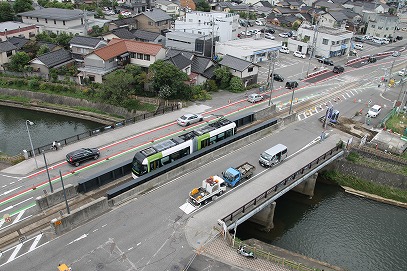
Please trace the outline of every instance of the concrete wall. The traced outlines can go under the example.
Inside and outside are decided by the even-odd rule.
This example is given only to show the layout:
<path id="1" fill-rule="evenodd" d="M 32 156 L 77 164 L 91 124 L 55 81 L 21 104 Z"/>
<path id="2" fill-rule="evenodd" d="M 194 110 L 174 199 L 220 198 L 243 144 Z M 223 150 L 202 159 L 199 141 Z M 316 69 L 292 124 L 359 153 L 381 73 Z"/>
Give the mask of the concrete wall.
<path id="1" fill-rule="evenodd" d="M 318 173 L 315 173 L 306 180 L 299 184 L 291 190 L 305 195 L 308 195 L 310 199 L 312 198 L 314 194 L 314 190 L 316 182 L 318 175 Z"/>
<path id="2" fill-rule="evenodd" d="M 36 202 L 37 210 L 41 212 L 47 209 L 60 203 L 65 201 L 63 190 L 64 189 L 60 188 L 55 190 L 54 191 L 53 193 L 45 194 L 36 198 Z M 70 199 L 76 196 L 77 196 L 76 187 L 71 184 L 69 184 L 65 186 L 65 190 L 67 198 L 68 199 Z"/>
<path id="3" fill-rule="evenodd" d="M 286 117 L 274 125 L 256 133 L 239 140 L 235 141 L 233 145 L 225 146 L 186 164 L 168 172 L 156 178 L 134 188 L 110 200 L 109 203 L 111 205 L 116 205 L 127 200 L 141 192 L 150 189 L 168 182 L 190 171 L 191 168 L 195 168 L 200 166 L 200 165 L 208 163 L 228 153 L 233 151 L 262 138 L 281 129 L 284 125 L 296 120 L 295 115 L 291 115 Z M 267 115 L 267 111 L 270 116 L 274 111 L 269 108 L 265 108 L 256 113 L 260 115 Z M 256 119 L 260 119 L 257 116 Z"/>
<path id="4" fill-rule="evenodd" d="M 71 230 L 78 226 L 96 217 L 109 210 L 107 199 L 105 196 L 100 198 L 82 206 L 78 209 L 73 210 L 70 214 L 64 214 L 63 216 L 53 219 L 50 223 L 56 234 L 61 234 Z"/>
<path id="5" fill-rule="evenodd" d="M 272 229 L 274 228 L 274 222 L 273 222 L 276 203 L 277 202 L 272 202 L 270 205 L 263 209 L 259 212 L 252 216 L 249 220 L 260 225 L 264 226 L 265 227 L 261 230 L 268 232 Z"/>

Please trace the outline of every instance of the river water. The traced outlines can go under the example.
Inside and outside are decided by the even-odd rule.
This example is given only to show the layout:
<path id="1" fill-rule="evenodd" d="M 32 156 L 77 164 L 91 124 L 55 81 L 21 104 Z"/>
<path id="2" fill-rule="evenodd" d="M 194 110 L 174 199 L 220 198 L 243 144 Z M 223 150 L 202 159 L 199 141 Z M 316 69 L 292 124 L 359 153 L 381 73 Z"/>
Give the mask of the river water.
<path id="1" fill-rule="evenodd" d="M 274 219 L 275 227 L 270 233 L 261 232 L 256 225 L 250 222 L 246 222 L 237 228 L 237 237 L 244 239 L 255 238 L 264 242 L 316 259 L 353 271 L 407 271 L 407 210 L 402 208 L 389 205 L 345 193 L 339 187 L 318 183 L 312 201 L 307 197 L 294 192 L 281 198 L 277 202 Z"/>
<path id="2" fill-rule="evenodd" d="M 59 140 L 70 137 L 101 126 L 102 124 L 80 119 L 59 115 L 42 112 L 9 107 L 4 106 L 0 106 L 0 152 L 2 152 L 12 156 L 22 152 L 23 149 L 29 150 L 31 149 L 26 124 L 26 120 L 34 121 L 34 125 L 28 127 L 29 128 L 34 148 L 43 146 L 51 143 L 55 140 L 59 141 Z"/>

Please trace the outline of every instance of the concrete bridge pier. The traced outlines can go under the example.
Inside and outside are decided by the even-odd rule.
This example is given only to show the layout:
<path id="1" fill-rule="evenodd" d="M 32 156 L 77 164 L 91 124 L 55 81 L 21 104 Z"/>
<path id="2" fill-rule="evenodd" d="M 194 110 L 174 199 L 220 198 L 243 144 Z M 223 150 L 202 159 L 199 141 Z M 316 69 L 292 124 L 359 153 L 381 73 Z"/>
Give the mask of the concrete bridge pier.
<path id="1" fill-rule="evenodd" d="M 313 197 L 314 193 L 315 184 L 318 176 L 318 173 L 315 173 L 306 180 L 302 182 L 292 189 L 293 191 L 309 196 L 310 200 Z"/>
<path id="2" fill-rule="evenodd" d="M 264 227 L 260 230 L 267 232 L 274 228 L 274 222 L 273 222 L 276 203 L 277 202 L 273 202 L 259 212 L 257 213 L 249 219 L 251 221 Z"/>

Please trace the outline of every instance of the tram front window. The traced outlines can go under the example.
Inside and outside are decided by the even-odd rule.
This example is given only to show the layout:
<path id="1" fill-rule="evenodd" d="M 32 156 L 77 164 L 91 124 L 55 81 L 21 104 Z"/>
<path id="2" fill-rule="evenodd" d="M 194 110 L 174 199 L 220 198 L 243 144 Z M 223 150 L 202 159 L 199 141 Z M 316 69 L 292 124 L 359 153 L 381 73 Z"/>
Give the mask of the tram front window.
<path id="1" fill-rule="evenodd" d="M 139 160 L 134 159 L 133 161 L 133 165 L 132 169 L 133 173 L 137 174 L 136 175 L 140 176 L 146 173 L 147 171 L 147 166 L 145 165 L 141 165 L 143 164 L 138 161 Z"/>

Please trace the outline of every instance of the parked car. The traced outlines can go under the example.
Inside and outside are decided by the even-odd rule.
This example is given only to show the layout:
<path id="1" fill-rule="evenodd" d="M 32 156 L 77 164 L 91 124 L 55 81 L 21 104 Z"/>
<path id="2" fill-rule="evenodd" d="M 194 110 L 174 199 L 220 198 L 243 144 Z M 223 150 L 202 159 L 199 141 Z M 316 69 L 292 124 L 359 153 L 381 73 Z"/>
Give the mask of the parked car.
<path id="1" fill-rule="evenodd" d="M 327 58 L 323 57 L 321 58 L 317 58 L 318 62 L 322 63 L 326 65 L 334 66 L 334 65 L 333 61 Z"/>
<path id="2" fill-rule="evenodd" d="M 275 33 L 275 29 L 274 29 L 270 27 L 265 27 L 267 28 L 263 28 L 259 31 L 262 33 L 266 32 L 267 33 L 274 34 Z"/>
<path id="3" fill-rule="evenodd" d="M 252 36 L 252 32 L 250 31 L 251 30 L 247 31 L 247 33 L 244 31 L 243 30 L 240 34 L 241 37 L 249 36 Z"/>
<path id="4" fill-rule="evenodd" d="M 368 61 L 368 63 L 375 63 L 377 60 L 375 56 L 369 56 Z"/>
<path id="5" fill-rule="evenodd" d="M 406 69 L 404 68 L 402 69 L 398 72 L 399 77 L 400 76 L 405 76 L 406 74 Z"/>
<path id="6" fill-rule="evenodd" d="M 363 42 L 364 39 L 362 37 L 356 36 L 354 38 L 355 43 L 356 42 Z"/>
<path id="7" fill-rule="evenodd" d="M 333 71 L 335 73 L 340 73 L 344 72 L 344 67 L 340 66 L 334 66 Z"/>
<path id="8" fill-rule="evenodd" d="M 407 31 L 407 27 L 404 27 L 400 30 L 404 31 Z"/>
<path id="9" fill-rule="evenodd" d="M 355 49 L 362 50 L 363 50 L 363 44 L 357 43 L 355 45 Z"/>
<path id="10" fill-rule="evenodd" d="M 394 51 L 392 54 L 393 57 L 397 57 L 400 56 L 400 52 L 398 51 Z"/>
<path id="11" fill-rule="evenodd" d="M 275 38 L 272 34 L 268 33 L 267 34 L 266 32 L 264 37 L 267 39 L 269 39 L 274 40 Z"/>
<path id="12" fill-rule="evenodd" d="M 298 87 L 298 82 L 296 81 L 287 81 L 285 87 L 285 88 L 290 89 L 292 89 Z"/>
<path id="13" fill-rule="evenodd" d="M 280 75 L 275 73 L 269 76 L 273 76 L 273 79 L 276 81 L 283 82 L 284 80 L 284 78 Z"/>
<path id="14" fill-rule="evenodd" d="M 287 33 L 280 33 L 279 36 L 283 38 L 288 38 L 289 36 L 289 34 Z"/>
<path id="15" fill-rule="evenodd" d="M 398 41 L 403 39 L 403 37 L 402 36 L 398 36 L 397 35 L 396 40 L 398 40 Z"/>
<path id="16" fill-rule="evenodd" d="M 260 20 L 256 20 L 255 23 L 255 25 L 262 26 L 265 24 Z"/>
<path id="17" fill-rule="evenodd" d="M 203 120 L 203 116 L 199 114 L 184 114 L 184 115 L 178 118 L 177 121 L 178 125 L 183 126 L 188 126 L 191 124 L 199 122 Z"/>
<path id="18" fill-rule="evenodd" d="M 125 11 L 121 11 L 120 13 L 121 15 L 126 17 L 131 16 L 131 12 L 126 10 Z"/>
<path id="19" fill-rule="evenodd" d="M 75 166 L 79 166 L 82 162 L 93 159 L 98 159 L 100 155 L 100 151 L 96 148 L 82 148 L 71 152 L 66 155 L 66 161 L 70 164 Z"/>
<path id="20" fill-rule="evenodd" d="M 248 97 L 247 101 L 253 103 L 255 103 L 263 100 L 265 98 L 262 95 L 258 94 L 253 93 L 255 94 L 250 94 Z"/>
<path id="21" fill-rule="evenodd" d="M 306 56 L 305 53 L 303 53 L 299 51 L 295 51 L 293 55 L 300 58 L 304 58 L 305 60 Z"/>
<path id="22" fill-rule="evenodd" d="M 370 108 L 367 114 L 370 117 L 374 118 L 378 116 L 380 114 L 381 110 L 381 106 L 379 105 L 375 105 L 371 108 Z"/>
<path id="23" fill-rule="evenodd" d="M 291 53 L 290 52 L 288 48 L 283 46 L 283 47 L 280 48 L 279 52 L 287 54 Z"/>

